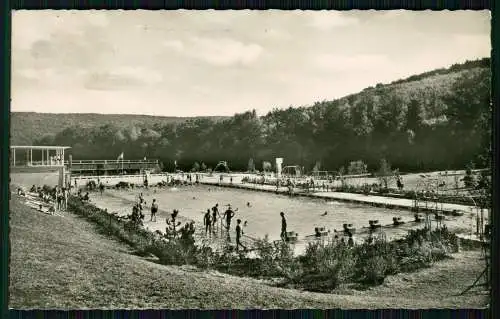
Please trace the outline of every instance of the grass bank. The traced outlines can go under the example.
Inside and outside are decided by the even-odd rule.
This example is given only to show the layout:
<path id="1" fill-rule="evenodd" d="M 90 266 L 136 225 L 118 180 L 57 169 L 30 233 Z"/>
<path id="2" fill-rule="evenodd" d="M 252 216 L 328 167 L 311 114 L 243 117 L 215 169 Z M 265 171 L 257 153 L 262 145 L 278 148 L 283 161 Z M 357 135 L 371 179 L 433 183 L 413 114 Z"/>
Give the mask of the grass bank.
<path id="1" fill-rule="evenodd" d="M 488 298 L 483 294 L 468 294 L 464 296 L 453 296 L 475 280 L 483 265 L 477 261 L 480 255 L 477 251 L 468 251 L 457 254 L 453 258 L 437 263 L 431 268 L 409 274 L 389 276 L 383 285 L 361 291 L 343 287 L 335 294 L 324 294 L 272 287 L 258 280 L 232 276 L 211 270 L 203 271 L 193 267 L 164 266 L 159 264 L 157 258 L 144 258 L 132 254 L 136 250 L 102 233 L 103 228 L 69 212 L 62 216 L 51 216 L 39 213 L 25 206 L 14 194 L 10 203 L 10 233 L 11 253 L 10 260 L 9 307 L 19 309 L 143 308 L 335 308 L 422 308 L 485 307 Z"/>
<path id="2" fill-rule="evenodd" d="M 458 251 L 458 238 L 445 228 L 436 229 L 431 231 L 426 229 L 410 230 L 405 238 L 394 242 L 387 242 L 382 235 L 374 235 L 373 242 L 350 247 L 341 242 L 327 241 L 310 243 L 303 256 L 294 256 L 291 248 L 285 243 L 278 244 L 272 243 L 266 238 L 258 240 L 255 245 L 257 258 L 249 258 L 244 252 L 235 252 L 229 244 L 223 251 L 215 251 L 207 246 L 197 246 L 187 224 L 178 230 L 175 238 L 165 238 L 116 217 L 92 205 L 73 197 L 70 201 L 69 206 L 73 212 L 95 223 L 103 234 L 114 236 L 134 248 L 137 255 L 157 257 L 160 263 L 167 265 L 192 265 L 201 269 L 211 269 L 233 275 L 255 277 L 261 279 L 273 279 L 277 285 L 321 292 L 330 292 L 345 284 L 355 284 L 362 288 L 382 284 L 387 276 L 415 271 L 419 269 L 431 267 L 435 262 L 451 257 L 451 254 Z M 461 249 L 472 249 L 467 242 L 462 245 Z"/>

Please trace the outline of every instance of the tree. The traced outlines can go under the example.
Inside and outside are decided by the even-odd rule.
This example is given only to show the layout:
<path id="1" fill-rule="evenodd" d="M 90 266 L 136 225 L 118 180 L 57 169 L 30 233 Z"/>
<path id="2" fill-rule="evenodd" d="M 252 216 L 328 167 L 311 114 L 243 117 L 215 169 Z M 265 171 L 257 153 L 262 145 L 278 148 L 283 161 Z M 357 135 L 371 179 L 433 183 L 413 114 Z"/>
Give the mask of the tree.
<path id="1" fill-rule="evenodd" d="M 321 163 L 320 161 L 316 161 L 316 162 L 312 170 L 315 173 L 319 172 L 321 168 Z"/>
<path id="2" fill-rule="evenodd" d="M 202 172 L 206 171 L 207 167 L 205 163 L 203 162 L 202 161 L 201 167 L 201 171 L 204 171 Z"/>
<path id="3" fill-rule="evenodd" d="M 474 188 L 476 185 L 475 177 L 472 172 L 472 171 L 474 168 L 474 164 L 475 163 L 471 162 L 466 166 L 465 175 L 463 179 L 464 183 L 464 184 L 466 188 Z"/>
<path id="4" fill-rule="evenodd" d="M 192 171 L 194 172 L 198 172 L 200 170 L 200 166 L 198 162 L 196 162 L 193 164 Z"/>
<path id="5" fill-rule="evenodd" d="M 266 172 L 270 172 L 272 168 L 272 167 L 271 163 L 267 161 L 263 161 L 262 166 L 263 171 Z"/>
<path id="6" fill-rule="evenodd" d="M 383 184 L 384 188 L 387 189 L 388 187 L 389 182 L 394 178 L 394 174 L 391 169 L 391 167 L 389 163 L 386 159 L 381 159 L 379 169 L 376 174 L 380 183 Z"/>
<path id="7" fill-rule="evenodd" d="M 359 160 L 357 161 L 352 161 L 349 163 L 348 170 L 347 170 L 349 175 L 367 174 L 367 166 L 363 161 Z"/>
<path id="8" fill-rule="evenodd" d="M 254 158 L 250 158 L 248 162 L 248 171 L 250 172 L 254 172 L 255 170 L 255 165 L 253 159 Z"/>
<path id="9" fill-rule="evenodd" d="M 422 107 L 418 100 L 415 99 L 417 98 L 411 98 L 410 103 L 409 103 L 406 115 L 406 127 L 407 131 L 410 130 L 415 133 L 419 131 L 422 127 L 423 123 L 423 114 Z"/>

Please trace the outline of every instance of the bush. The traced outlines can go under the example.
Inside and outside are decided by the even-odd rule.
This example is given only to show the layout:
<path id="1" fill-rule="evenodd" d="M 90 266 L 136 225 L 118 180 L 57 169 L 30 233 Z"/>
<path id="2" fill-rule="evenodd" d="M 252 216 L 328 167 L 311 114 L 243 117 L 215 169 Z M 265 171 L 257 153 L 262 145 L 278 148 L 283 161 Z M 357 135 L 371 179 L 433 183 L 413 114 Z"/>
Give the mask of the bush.
<path id="1" fill-rule="evenodd" d="M 388 270 L 387 260 L 381 256 L 374 256 L 367 260 L 364 270 L 363 268 L 364 275 L 363 282 L 369 284 L 380 284 L 383 282 Z"/>
<path id="2" fill-rule="evenodd" d="M 302 274 L 296 277 L 295 281 L 299 283 L 308 290 L 325 292 L 330 291 L 352 278 L 354 266 L 356 262 L 356 257 L 349 248 L 343 245 L 338 245 L 334 242 L 322 243 L 318 242 L 309 243 L 304 256 L 300 257 L 302 264 Z"/>
<path id="3" fill-rule="evenodd" d="M 214 264 L 216 259 L 213 250 L 209 247 L 205 246 L 198 250 L 195 257 L 195 262 L 197 266 L 203 269 L 207 269 L 212 267 Z"/>

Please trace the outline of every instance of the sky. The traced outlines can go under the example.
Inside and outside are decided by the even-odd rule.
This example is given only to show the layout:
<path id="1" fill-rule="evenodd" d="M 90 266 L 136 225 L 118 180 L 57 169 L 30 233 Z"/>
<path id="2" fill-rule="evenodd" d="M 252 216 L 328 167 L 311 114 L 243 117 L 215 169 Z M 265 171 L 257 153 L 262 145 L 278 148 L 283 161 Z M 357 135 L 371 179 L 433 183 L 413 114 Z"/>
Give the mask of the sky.
<path id="1" fill-rule="evenodd" d="M 96 11 L 22 10 L 12 12 L 12 56 L 11 111 L 28 111 L 50 113 L 93 113 L 183 116 L 231 115 L 255 109 L 260 116 L 275 108 L 312 105 L 316 101 L 336 99 L 380 83 L 386 83 L 420 73 L 462 62 L 490 56 L 490 11 L 298 11 L 268 10 L 264 11 L 190 11 L 186 10 L 168 11 L 120 10 Z"/>

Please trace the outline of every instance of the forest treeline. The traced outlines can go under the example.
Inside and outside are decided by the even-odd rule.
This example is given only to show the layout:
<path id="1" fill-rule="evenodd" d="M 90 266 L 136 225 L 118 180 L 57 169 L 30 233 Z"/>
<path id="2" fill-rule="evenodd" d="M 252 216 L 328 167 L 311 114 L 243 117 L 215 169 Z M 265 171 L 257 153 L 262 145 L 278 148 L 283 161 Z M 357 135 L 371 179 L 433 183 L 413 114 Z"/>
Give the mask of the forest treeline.
<path id="1" fill-rule="evenodd" d="M 180 169 L 190 170 L 195 162 L 214 168 L 219 161 L 228 161 L 231 170 L 247 170 L 250 158 L 259 170 L 263 161 L 274 162 L 274 157 L 284 157 L 284 165 L 300 165 L 309 170 L 315 167 L 321 170 L 336 170 L 352 161 L 360 160 L 367 164 L 369 172 L 377 169 L 381 159 L 386 159 L 393 167 L 405 172 L 443 169 L 462 169 L 473 160 L 478 166 L 487 166 L 486 159 L 490 148 L 491 126 L 490 77 L 489 58 L 465 63 L 439 72 L 431 72 L 408 79 L 366 89 L 359 93 L 335 100 L 319 102 L 307 107 L 290 107 L 286 109 L 274 109 L 264 116 L 259 117 L 254 110 L 223 119 L 197 118 L 179 122 L 159 122 L 147 124 L 122 122 L 92 127 L 72 125 L 54 135 L 50 134 L 36 140 L 34 144 L 47 145 L 69 145 L 74 159 L 114 159 L 123 151 L 125 159 L 156 158 L 161 160 L 166 170 L 173 170 L 175 160 Z"/>

